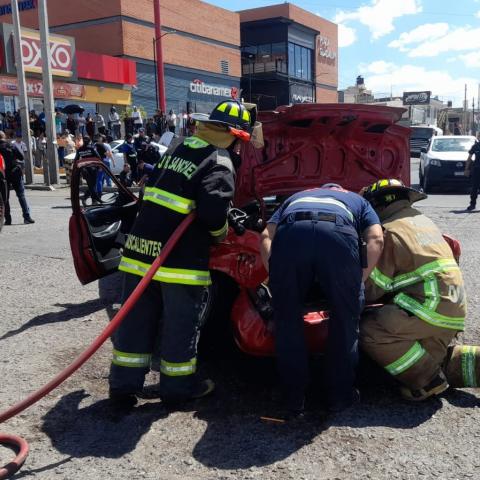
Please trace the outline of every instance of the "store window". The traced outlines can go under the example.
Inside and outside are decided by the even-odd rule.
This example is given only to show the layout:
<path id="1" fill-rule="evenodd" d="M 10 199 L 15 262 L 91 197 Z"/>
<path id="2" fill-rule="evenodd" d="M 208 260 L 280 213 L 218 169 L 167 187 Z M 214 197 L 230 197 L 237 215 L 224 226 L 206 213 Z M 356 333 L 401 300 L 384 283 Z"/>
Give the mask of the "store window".
<path id="1" fill-rule="evenodd" d="M 275 43 L 273 44 L 264 44 L 256 46 L 248 46 L 242 47 L 242 74 L 244 75 L 273 72 L 287 73 L 287 58 L 286 43 Z"/>
<path id="2" fill-rule="evenodd" d="M 309 81 L 313 81 L 312 64 L 312 50 L 289 42 L 288 47 L 288 70 L 289 76 Z"/>

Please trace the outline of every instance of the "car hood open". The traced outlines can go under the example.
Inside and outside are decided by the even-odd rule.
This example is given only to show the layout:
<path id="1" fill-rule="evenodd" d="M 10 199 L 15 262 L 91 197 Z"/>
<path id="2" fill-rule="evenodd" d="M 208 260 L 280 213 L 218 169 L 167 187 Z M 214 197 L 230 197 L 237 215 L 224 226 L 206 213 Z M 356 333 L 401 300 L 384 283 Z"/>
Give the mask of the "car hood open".
<path id="1" fill-rule="evenodd" d="M 370 105 L 334 104 L 304 104 L 282 107 L 270 112 L 260 112 L 259 119 L 262 123 L 265 146 L 261 149 L 256 149 L 248 143 L 242 152 L 242 162 L 237 174 L 235 205 L 242 206 L 252 200 L 274 195 L 287 195 L 305 189 L 318 187 L 327 182 L 339 183 L 346 189 L 357 191 L 380 178 L 398 178 L 410 185 L 409 128 L 396 125 L 405 109 Z"/>

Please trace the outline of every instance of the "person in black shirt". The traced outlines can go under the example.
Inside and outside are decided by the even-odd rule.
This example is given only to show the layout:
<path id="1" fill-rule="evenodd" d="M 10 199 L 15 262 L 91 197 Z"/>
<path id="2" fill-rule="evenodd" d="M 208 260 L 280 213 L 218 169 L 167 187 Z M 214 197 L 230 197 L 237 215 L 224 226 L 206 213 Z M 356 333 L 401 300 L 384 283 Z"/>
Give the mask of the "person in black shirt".
<path id="1" fill-rule="evenodd" d="M 9 199 L 11 190 L 15 190 L 19 202 L 21 206 L 25 225 L 35 223 L 31 217 L 29 207 L 25 195 L 25 191 L 23 177 L 24 158 L 21 152 L 7 141 L 6 134 L 2 131 L 0 131 L 0 154 L 3 156 L 6 166 L 7 197 L 5 207 L 5 225 L 11 225 L 12 222 Z"/>
<path id="2" fill-rule="evenodd" d="M 140 128 L 137 136 L 134 137 L 134 147 L 138 154 L 139 151 L 142 150 L 144 144 L 146 144 L 150 142 L 149 137 L 145 135 L 145 130 L 144 128 Z"/>
<path id="3" fill-rule="evenodd" d="M 476 202 L 480 188 L 480 131 L 477 135 L 477 140 L 470 150 L 465 169 L 465 176 L 472 178 L 472 184 L 470 196 L 470 204 L 467 208 L 468 211 L 473 211 L 476 207 Z M 472 156 L 475 155 L 475 161 L 472 161 Z"/>
<path id="4" fill-rule="evenodd" d="M 82 175 L 86 182 L 88 188 L 81 200 L 83 205 L 86 206 L 86 201 L 90 196 L 92 199 L 92 204 L 100 203 L 101 199 L 96 190 L 97 168 L 92 166 L 82 168 Z M 77 151 L 75 162 L 78 162 L 79 159 L 88 158 L 94 159 L 95 158 L 102 160 L 101 156 L 96 149 L 89 136 L 83 136 L 83 144 Z"/>
<path id="5" fill-rule="evenodd" d="M 122 185 L 128 188 L 132 186 L 133 182 L 130 165 L 128 163 L 124 163 L 123 169 L 122 170 L 119 175 L 119 180 Z"/>

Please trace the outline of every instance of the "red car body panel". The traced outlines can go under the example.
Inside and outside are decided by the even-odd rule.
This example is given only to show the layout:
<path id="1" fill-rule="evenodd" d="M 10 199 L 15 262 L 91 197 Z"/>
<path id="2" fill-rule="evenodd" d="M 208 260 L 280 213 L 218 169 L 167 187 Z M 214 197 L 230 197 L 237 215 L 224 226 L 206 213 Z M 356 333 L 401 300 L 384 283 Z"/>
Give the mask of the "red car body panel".
<path id="1" fill-rule="evenodd" d="M 241 208 L 253 201 L 260 203 L 263 219 L 268 220 L 267 205 L 269 197 L 282 198 L 299 191 L 320 186 L 328 182 L 338 183 L 348 190 L 357 191 L 381 178 L 398 178 L 410 185 L 409 129 L 395 124 L 402 117 L 403 109 L 378 106 L 338 104 L 309 104 L 281 107 L 273 112 L 260 112 L 258 119 L 262 122 L 265 148 L 256 150 L 250 143 L 242 150 L 242 163 L 237 172 L 235 206 Z M 236 342 L 244 352 L 254 355 L 274 355 L 274 338 L 269 324 L 265 320 L 254 302 L 253 293 L 268 277 L 260 258 L 260 233 L 249 229 L 242 235 L 237 235 L 231 227 L 227 238 L 211 250 L 210 269 L 227 275 L 238 285 L 240 292 L 233 305 L 231 317 Z M 70 223 L 70 237 L 76 270 L 81 283 L 87 283 L 108 273 L 100 267 L 88 221 L 84 219 L 89 213 L 80 207 L 78 198 L 79 168 L 90 163 L 104 169 L 102 162 L 81 160 L 74 167 L 72 178 L 72 200 L 73 214 Z M 328 313 L 312 311 L 304 316 L 306 338 L 310 352 L 324 351 L 328 330 Z M 116 182 L 119 190 L 126 190 Z"/>

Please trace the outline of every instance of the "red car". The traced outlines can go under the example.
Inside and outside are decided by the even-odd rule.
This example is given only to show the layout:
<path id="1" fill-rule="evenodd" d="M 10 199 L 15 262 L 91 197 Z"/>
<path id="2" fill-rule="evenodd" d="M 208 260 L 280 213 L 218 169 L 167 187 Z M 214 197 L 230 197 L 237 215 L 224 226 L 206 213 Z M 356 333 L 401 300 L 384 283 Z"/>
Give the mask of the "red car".
<path id="1" fill-rule="evenodd" d="M 0 231 L 1 231 L 4 223 L 5 211 L 5 207 L 7 195 L 6 172 L 5 174 L 6 167 L 4 159 L 2 155 L 0 155 Z"/>
<path id="2" fill-rule="evenodd" d="M 262 122 L 265 145 L 260 151 L 247 144 L 242 153 L 242 165 L 237 173 L 235 207 L 230 216 L 231 226 L 228 236 L 222 244 L 212 247 L 210 266 L 214 283 L 206 289 L 204 314 L 215 327 L 228 324 L 230 318 L 234 339 L 242 351 L 253 355 L 273 355 L 273 337 L 269 323 L 271 315 L 271 305 L 268 287 L 263 283 L 268 279 L 259 254 L 259 233 L 263 230 L 265 222 L 286 197 L 298 191 L 319 186 L 327 182 L 339 183 L 346 189 L 357 191 L 380 178 L 398 178 L 410 185 L 409 129 L 395 124 L 402 116 L 403 109 L 363 105 L 327 104 L 312 104 L 281 107 L 272 112 L 261 112 L 259 118 Z M 70 242 L 77 274 L 83 285 L 115 271 L 120 260 L 120 250 L 137 214 L 137 198 L 113 179 L 118 186 L 118 193 L 113 193 L 100 205 L 81 207 L 79 197 L 79 186 L 82 169 L 90 167 L 105 168 L 99 161 L 83 159 L 75 166 L 72 175 L 72 215 L 70 221 Z M 327 333 L 328 308 L 319 301 L 319 295 L 312 291 L 311 299 L 305 305 L 305 319 L 306 337 L 311 351 L 319 353 L 323 350 Z"/>

